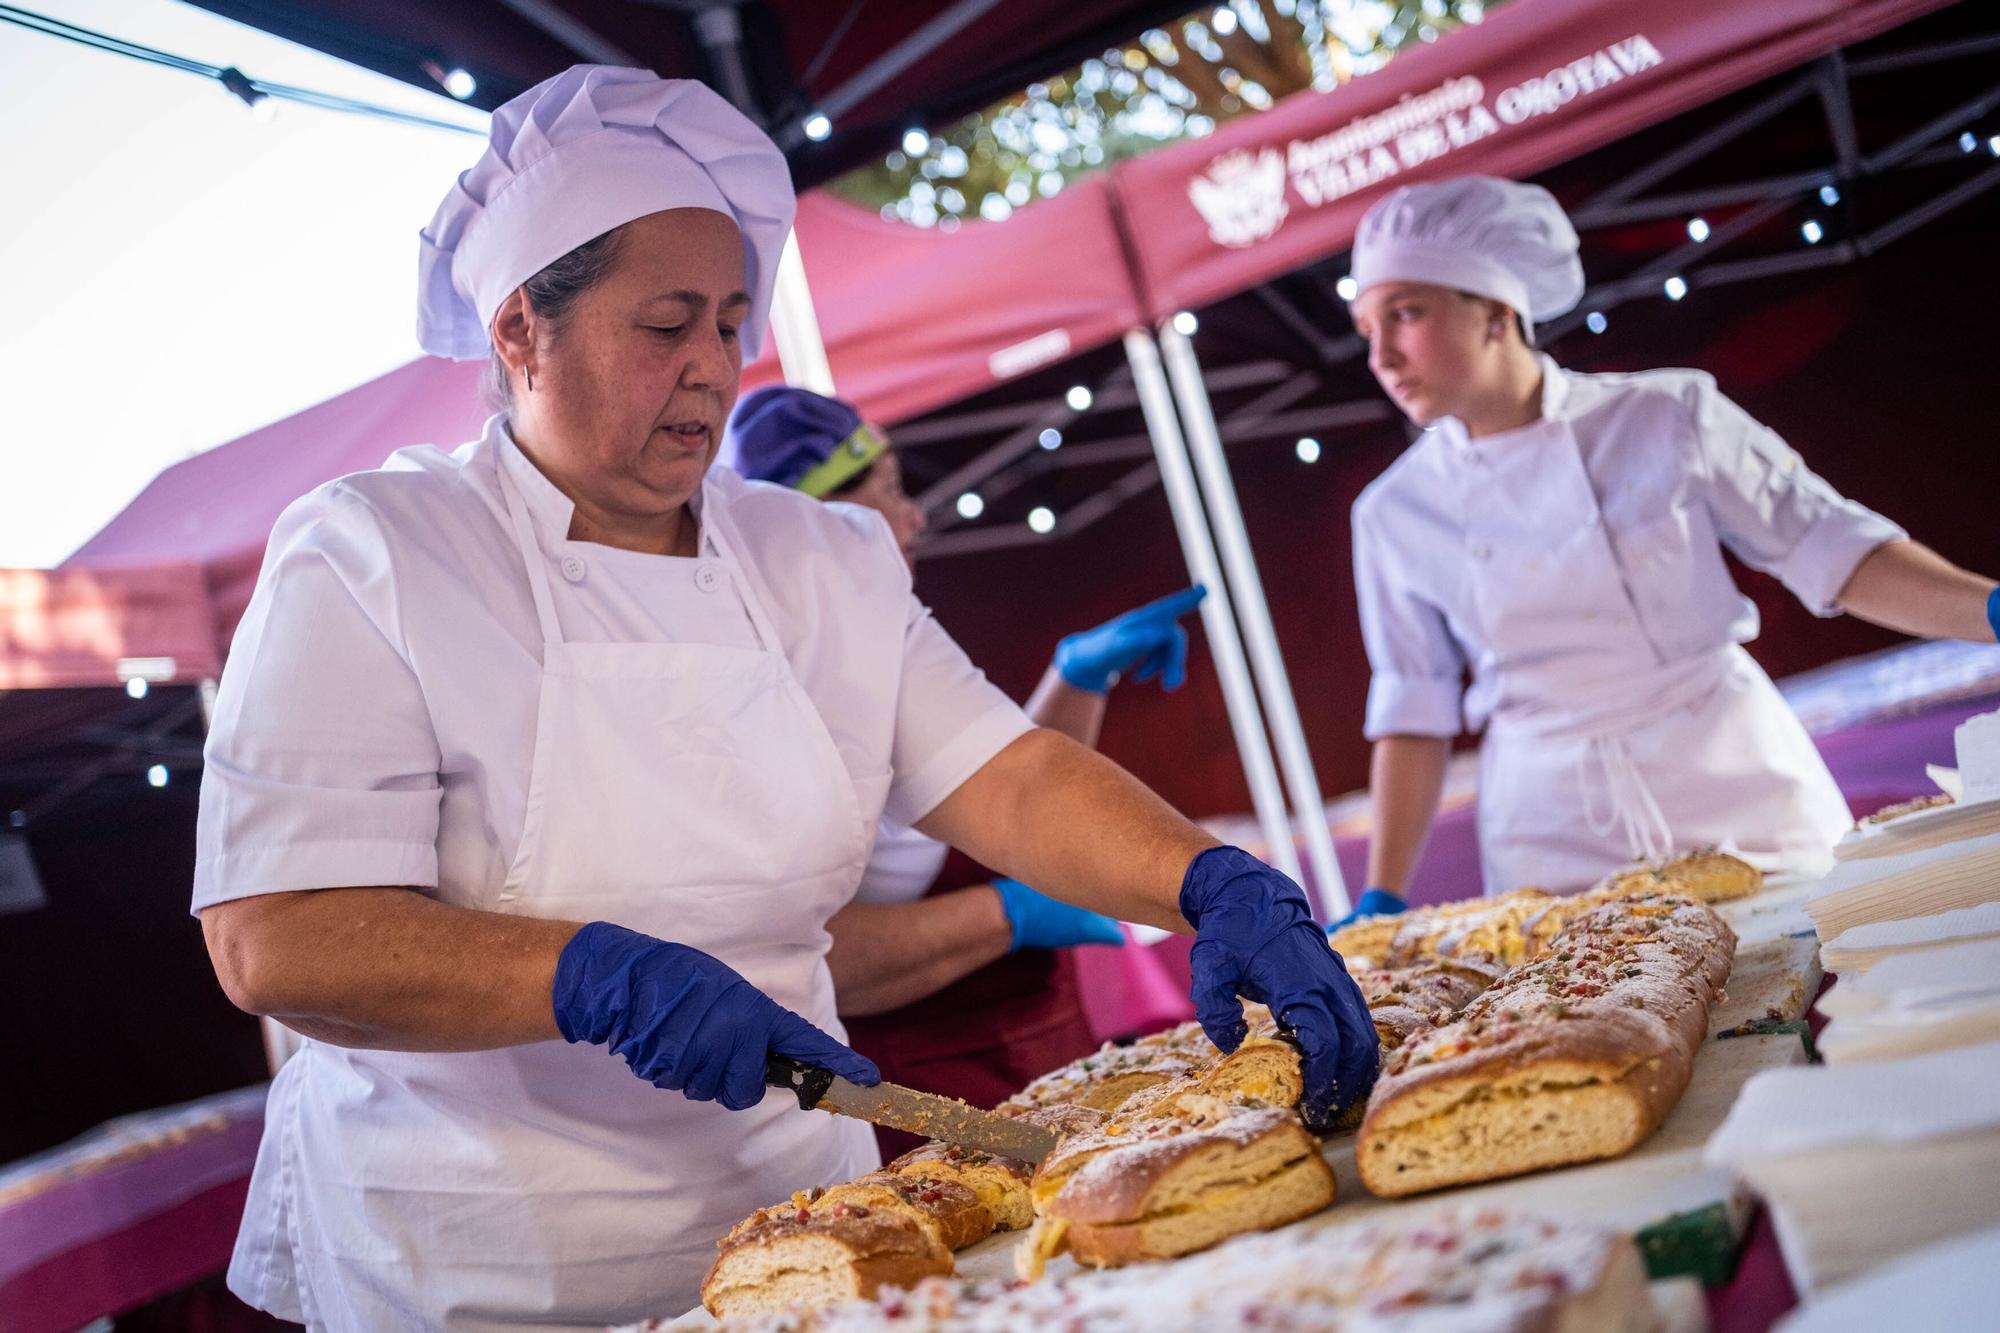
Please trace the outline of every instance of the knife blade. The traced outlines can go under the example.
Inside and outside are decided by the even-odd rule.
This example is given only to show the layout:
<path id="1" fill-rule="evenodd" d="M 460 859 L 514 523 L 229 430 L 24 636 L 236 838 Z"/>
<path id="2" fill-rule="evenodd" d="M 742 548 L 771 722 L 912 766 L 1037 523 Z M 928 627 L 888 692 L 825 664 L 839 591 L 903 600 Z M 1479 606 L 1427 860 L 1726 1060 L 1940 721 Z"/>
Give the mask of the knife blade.
<path id="1" fill-rule="evenodd" d="M 887 1083 L 865 1088 L 807 1062 L 774 1053 L 767 1055 L 767 1083 L 795 1093 L 802 1110 L 819 1109 L 1037 1165 L 1055 1148 L 1058 1136 L 1040 1126 L 979 1109 L 956 1100 Z"/>

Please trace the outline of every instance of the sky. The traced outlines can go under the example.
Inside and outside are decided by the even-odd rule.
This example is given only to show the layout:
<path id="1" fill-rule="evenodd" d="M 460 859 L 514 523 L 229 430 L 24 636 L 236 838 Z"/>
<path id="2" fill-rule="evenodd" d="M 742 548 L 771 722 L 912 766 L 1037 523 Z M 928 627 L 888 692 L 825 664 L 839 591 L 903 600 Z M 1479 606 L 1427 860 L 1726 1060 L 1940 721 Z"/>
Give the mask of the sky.
<path id="1" fill-rule="evenodd" d="M 290 104 L 255 114 L 215 81 L 0 24 L 0 296 L 0 568 L 52 566 L 78 547 L 164 467 L 316 403 L 414 359 L 416 238 L 457 174 L 478 156 L 479 137 Z M 253 78 L 352 97 L 483 128 L 484 113 L 171 0 L 15 0 L 21 8 L 214 65 L 235 65 Z"/>

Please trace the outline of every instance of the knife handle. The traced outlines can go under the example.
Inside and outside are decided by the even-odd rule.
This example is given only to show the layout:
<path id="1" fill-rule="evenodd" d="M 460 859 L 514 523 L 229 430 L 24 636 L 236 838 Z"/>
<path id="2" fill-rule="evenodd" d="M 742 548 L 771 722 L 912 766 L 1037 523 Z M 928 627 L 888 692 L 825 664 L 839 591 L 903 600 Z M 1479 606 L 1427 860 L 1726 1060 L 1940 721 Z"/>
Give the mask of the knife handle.
<path id="1" fill-rule="evenodd" d="M 829 1088 L 835 1076 L 830 1070 L 775 1052 L 768 1052 L 766 1060 L 766 1080 L 769 1085 L 795 1092 L 802 1110 L 813 1110 Z"/>

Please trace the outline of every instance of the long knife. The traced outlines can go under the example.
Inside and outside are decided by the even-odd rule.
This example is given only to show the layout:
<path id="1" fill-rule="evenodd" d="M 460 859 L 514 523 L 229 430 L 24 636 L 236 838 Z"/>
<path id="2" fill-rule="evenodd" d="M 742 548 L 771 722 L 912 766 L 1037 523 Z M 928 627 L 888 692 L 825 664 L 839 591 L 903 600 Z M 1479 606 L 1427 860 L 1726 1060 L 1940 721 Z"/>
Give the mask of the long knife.
<path id="1" fill-rule="evenodd" d="M 872 1088 L 854 1084 L 824 1068 L 774 1053 L 767 1055 L 767 1083 L 795 1093 L 802 1110 L 820 1109 L 1036 1165 L 1056 1147 L 1057 1135 L 1034 1124 L 971 1107 L 960 1101 L 884 1082 Z"/>

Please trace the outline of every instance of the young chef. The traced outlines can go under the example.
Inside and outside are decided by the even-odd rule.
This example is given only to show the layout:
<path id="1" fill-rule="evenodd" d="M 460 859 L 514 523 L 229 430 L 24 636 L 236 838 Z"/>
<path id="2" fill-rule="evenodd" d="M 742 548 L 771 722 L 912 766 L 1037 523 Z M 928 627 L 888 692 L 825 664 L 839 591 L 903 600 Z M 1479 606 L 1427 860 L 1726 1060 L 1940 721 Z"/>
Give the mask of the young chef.
<path id="1" fill-rule="evenodd" d="M 1382 388 L 1425 432 L 1354 504 L 1354 565 L 1363 634 L 1373 672 L 1366 717 L 1375 821 L 1363 911 L 1395 911 L 1436 810 L 1451 737 L 1483 726 L 1477 815 L 1486 892 L 1577 889 L 1626 863 L 1700 845 L 1725 845 L 1768 867 L 1822 867 L 1851 815 L 1815 747 L 1770 680 L 1741 646 L 1758 633 L 1757 611 L 1731 580 L 1722 550 L 1777 578 L 1820 616 L 1847 612 L 1912 635 L 1992 642 L 1994 581 L 1962 570 L 1909 538 L 1901 527 L 1833 491 L 1779 437 L 1725 397 L 1706 372 L 1671 369 L 1594 376 L 1569 372 L 1532 346 L 1532 325 L 1572 309 L 1585 289 L 1576 235 L 1555 199 L 1542 188 L 1479 176 L 1399 188 L 1367 212 L 1354 245 L 1352 314 Z"/>

